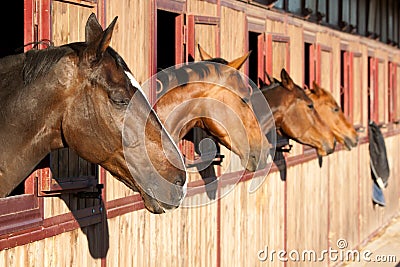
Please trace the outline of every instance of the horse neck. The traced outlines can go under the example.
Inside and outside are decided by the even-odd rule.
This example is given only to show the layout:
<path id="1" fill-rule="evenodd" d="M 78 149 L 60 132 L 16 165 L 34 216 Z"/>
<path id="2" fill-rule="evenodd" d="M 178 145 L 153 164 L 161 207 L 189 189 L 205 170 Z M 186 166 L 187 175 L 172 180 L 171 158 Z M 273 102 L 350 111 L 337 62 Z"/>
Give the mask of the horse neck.
<path id="1" fill-rule="evenodd" d="M 187 84 L 189 85 L 180 86 L 169 91 L 158 100 L 157 105 L 157 113 L 160 119 L 176 143 L 180 140 L 194 127 L 199 127 L 205 130 L 205 126 L 201 118 L 201 106 L 198 101 L 199 97 L 206 97 L 207 93 L 207 89 L 194 84 Z"/>
<path id="2" fill-rule="evenodd" d="M 57 111 L 57 106 L 52 103 L 51 99 L 45 98 L 52 95 L 45 86 L 40 86 L 34 82 L 28 86 L 23 86 L 22 78 L 18 78 L 19 76 L 15 74 L 13 86 L 18 85 L 18 88 L 10 88 L 2 86 L 0 89 L 0 104 L 1 108 L 0 117 L 0 145 L 2 148 L 0 154 L 0 178 L 2 182 L 0 185 L 0 197 L 3 197 L 10 193 L 34 168 L 53 148 L 62 146 L 61 133 L 60 129 L 61 121 L 61 116 L 54 116 Z M 4 74 L 0 74 L 0 80 L 7 79 Z M 51 108 L 46 105 L 52 104 Z"/>

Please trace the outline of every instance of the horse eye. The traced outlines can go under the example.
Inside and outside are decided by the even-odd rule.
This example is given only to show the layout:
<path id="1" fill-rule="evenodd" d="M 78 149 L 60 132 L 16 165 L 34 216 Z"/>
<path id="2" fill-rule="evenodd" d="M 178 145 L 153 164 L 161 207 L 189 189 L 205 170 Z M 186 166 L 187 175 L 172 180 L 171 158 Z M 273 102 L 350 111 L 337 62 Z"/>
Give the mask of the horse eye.
<path id="1" fill-rule="evenodd" d="M 314 107 L 313 103 L 311 103 L 307 105 L 309 107 L 307 108 L 313 109 Z"/>
<path id="2" fill-rule="evenodd" d="M 333 110 L 333 112 L 336 112 L 334 113 L 339 112 L 340 108 L 339 110 L 339 107 L 334 107 Z"/>
<path id="3" fill-rule="evenodd" d="M 126 99 L 111 99 L 113 103 L 119 106 L 127 106 L 129 104 L 130 100 L 131 99 L 124 98 Z"/>

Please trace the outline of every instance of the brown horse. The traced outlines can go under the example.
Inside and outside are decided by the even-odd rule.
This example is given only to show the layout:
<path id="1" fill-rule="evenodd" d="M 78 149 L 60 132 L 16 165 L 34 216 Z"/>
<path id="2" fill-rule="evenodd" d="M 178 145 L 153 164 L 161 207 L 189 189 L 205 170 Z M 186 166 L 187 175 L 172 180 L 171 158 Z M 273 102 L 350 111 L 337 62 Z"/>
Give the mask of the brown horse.
<path id="1" fill-rule="evenodd" d="M 317 153 L 322 156 L 333 153 L 335 145 L 335 139 L 333 133 L 323 121 L 314 108 L 312 101 L 299 86 L 295 84 L 285 69 L 282 69 L 281 74 L 282 83 L 275 79 L 271 79 L 271 85 L 263 84 L 260 88 L 264 97 L 267 101 L 272 112 L 277 131 L 303 144 L 309 145 L 317 149 Z M 213 58 L 208 54 L 199 46 L 200 56 L 202 60 L 210 60 Z M 273 124 L 270 120 L 262 122 L 266 125 L 261 125 L 266 134 Z M 243 91 L 239 93 L 246 96 L 248 93 Z M 257 93 L 251 97 L 260 97 Z"/>
<path id="2" fill-rule="evenodd" d="M 333 133 L 326 123 L 322 119 L 314 107 L 314 103 L 297 84 L 295 84 L 284 68 L 281 71 L 281 83 L 276 79 L 269 78 L 270 82 L 269 86 L 265 84 L 261 86 L 261 90 L 264 96 L 267 100 L 274 115 L 275 123 L 276 127 L 281 133 L 298 142 L 316 148 L 318 155 L 323 156 L 333 153 L 335 146 L 335 138 Z"/>
<path id="3" fill-rule="evenodd" d="M 181 156 L 175 144 L 168 135 L 144 96 L 130 81 L 131 73 L 123 59 L 109 46 L 117 17 L 104 32 L 93 13 L 88 19 L 85 30 L 86 42 L 78 42 L 41 50 L 32 50 L 22 54 L 7 57 L 0 60 L 0 144 L 0 197 L 5 197 L 21 182 L 50 151 L 64 147 L 69 147 L 76 151 L 78 155 L 90 162 L 100 165 L 129 187 L 139 191 L 148 210 L 155 213 L 160 213 L 178 206 L 184 197 L 186 174 Z M 123 122 L 131 98 L 135 119 Z M 152 186 L 156 181 L 161 179 L 174 186 Z M 129 160 L 125 160 L 124 154 L 130 155 Z"/>
<path id="4" fill-rule="evenodd" d="M 315 108 L 320 116 L 323 118 L 325 123 L 330 127 L 334 134 L 337 141 L 345 146 L 349 151 L 353 147 L 357 146 L 358 140 L 358 135 L 356 131 L 352 125 L 347 120 L 339 105 L 337 103 L 331 93 L 322 88 L 314 81 L 313 84 L 313 88 L 306 88 L 305 91 L 307 95 L 313 101 Z"/>
<path id="5" fill-rule="evenodd" d="M 237 90 L 248 88 L 238 71 L 249 55 L 249 53 L 226 64 L 219 64 L 215 62 L 208 61 L 192 63 L 175 68 L 170 68 L 157 73 L 157 81 L 159 86 L 160 96 L 156 105 L 158 115 L 176 142 L 180 140 L 195 126 L 203 129 L 221 143 L 240 157 L 242 166 L 251 171 L 266 168 L 269 148 L 269 143 L 260 129 L 259 124 L 250 104 L 238 95 Z"/>

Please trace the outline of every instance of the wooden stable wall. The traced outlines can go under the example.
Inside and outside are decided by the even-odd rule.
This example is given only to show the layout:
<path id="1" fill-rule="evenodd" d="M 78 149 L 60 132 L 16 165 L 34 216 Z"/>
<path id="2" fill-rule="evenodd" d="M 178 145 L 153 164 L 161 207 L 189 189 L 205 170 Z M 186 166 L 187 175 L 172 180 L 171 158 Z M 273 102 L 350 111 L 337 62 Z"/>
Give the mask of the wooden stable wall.
<path id="1" fill-rule="evenodd" d="M 384 208 L 373 206 L 371 201 L 372 183 L 370 175 L 367 130 L 360 133 L 360 145 L 349 152 L 339 147 L 336 152 L 324 158 L 320 168 L 314 152 L 296 144 L 292 152 L 286 155 L 288 165 L 286 181 L 281 180 L 280 174 L 274 166 L 261 188 L 251 194 L 247 191 L 251 181 L 246 176 L 236 185 L 234 173 L 241 169 L 239 160 L 227 150 L 222 148 L 230 167 L 224 163 L 216 172 L 222 174 L 217 194 L 223 197 L 207 205 L 189 208 L 180 208 L 170 213 L 155 215 L 145 210 L 139 196 L 104 171 L 99 170 L 99 182 L 106 185 L 101 196 L 105 207 L 99 208 L 99 203 L 87 202 L 81 203 L 71 194 L 43 198 L 44 222 L 39 228 L 23 230 L 0 237 L 0 266 L 236 266 L 304 266 L 305 263 L 258 261 L 258 252 L 268 246 L 268 250 L 310 250 L 321 251 L 330 247 L 336 249 L 337 239 L 344 238 L 352 249 L 361 244 L 399 213 L 400 182 L 398 178 L 400 171 L 400 126 L 392 124 L 384 130 L 391 171 L 388 188 L 384 192 L 387 204 Z M 282 60 L 270 66 L 275 77 L 283 65 L 290 70 L 290 74 L 297 84 L 304 83 L 303 40 L 308 39 L 322 51 L 316 62 L 319 81 L 340 101 L 340 49 L 360 53 L 360 71 L 353 75 L 360 81 L 360 95 L 357 99 L 362 109 L 353 112 L 364 128 L 368 122 L 368 57 L 371 53 L 384 60 L 400 63 L 400 56 L 398 50 L 365 38 L 342 33 L 276 12 L 234 0 L 135 0 L 101 1 L 96 5 L 91 2 L 53 0 L 51 5 L 52 37 L 56 44 L 84 40 L 83 26 L 88 14 L 96 11 L 103 25 L 108 25 L 115 16 L 119 17 L 111 44 L 123 57 L 141 84 L 153 74 L 155 58 L 152 49 L 155 49 L 156 21 L 154 17 L 158 8 L 179 14 L 185 13 L 198 16 L 195 32 L 195 42 L 202 44 L 207 50 L 230 60 L 247 53 L 247 29 L 259 29 L 265 34 L 280 36 L 281 40 L 288 40 L 289 54 L 284 57 L 271 50 L 271 55 Z M 209 198 L 203 189 L 190 197 L 192 203 L 205 201 Z M 192 184 L 201 185 L 200 176 L 194 172 L 189 176 Z M 336 264 L 325 261 L 312 265 L 325 266 Z M 90 211 L 98 217 L 91 221 Z M 212 42 L 207 39 L 210 33 L 214 37 Z"/>

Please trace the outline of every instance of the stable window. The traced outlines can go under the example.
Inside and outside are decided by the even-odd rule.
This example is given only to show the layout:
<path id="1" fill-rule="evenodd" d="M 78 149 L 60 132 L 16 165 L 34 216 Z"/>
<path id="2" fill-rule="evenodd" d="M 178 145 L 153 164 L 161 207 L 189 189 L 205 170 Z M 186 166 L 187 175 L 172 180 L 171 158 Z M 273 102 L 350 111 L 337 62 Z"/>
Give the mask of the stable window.
<path id="1" fill-rule="evenodd" d="M 273 77 L 280 77 L 280 75 L 282 68 L 285 68 L 288 73 L 290 73 L 290 54 L 289 50 L 290 46 L 290 38 L 287 36 L 275 34 L 266 34 L 266 71 Z"/>
<path id="2" fill-rule="evenodd" d="M 249 57 L 248 62 L 249 62 L 247 76 L 260 88 L 260 81 L 265 82 L 264 72 L 265 72 L 264 38 L 265 38 L 263 33 L 254 32 L 249 30 L 248 35 L 248 50 L 251 50 L 252 52 Z"/>
<path id="3" fill-rule="evenodd" d="M 309 61 L 309 66 L 303 66 L 309 70 L 308 81 L 310 84 L 308 85 L 305 78 L 305 84 L 311 88 L 313 87 L 313 83 L 314 81 L 321 87 L 330 92 L 332 91 L 332 59 L 332 48 L 321 44 L 310 44 L 305 43 L 304 54 L 306 64 L 306 55 L 308 55 Z M 310 146 L 304 145 L 303 148 L 303 152 L 308 154 L 313 153 L 314 149 Z"/>
<path id="4" fill-rule="evenodd" d="M 6 234 L 12 232 L 29 227 L 39 225 L 42 221 L 43 216 L 41 208 L 43 203 L 37 196 L 37 176 L 35 172 L 28 177 L 7 197 L 0 199 L 0 235 Z M 8 41 L 3 44 L 0 49 L 0 57 L 23 52 L 24 44 L 38 40 L 38 36 L 37 29 L 34 25 L 31 13 L 35 3 L 34 1 L 15 1 L 5 1 L 2 9 L 0 19 L 3 25 L 14 25 L 14 27 L 4 27 L 4 36 L 11 36 Z M 15 15 L 11 17 L 6 15 L 11 13 Z"/>
<path id="5" fill-rule="evenodd" d="M 363 121 L 363 102 L 362 104 L 363 96 L 363 89 L 362 91 L 363 86 L 362 65 L 362 53 L 353 52 L 351 59 L 351 76 L 352 78 L 351 83 L 352 87 L 351 102 L 352 103 L 351 114 L 350 120 L 353 124 L 356 129 L 362 127 Z"/>
<path id="6" fill-rule="evenodd" d="M 283 67 L 290 74 L 290 39 L 288 36 L 276 34 L 266 34 L 263 36 L 265 41 L 263 45 L 265 53 L 265 60 L 264 69 L 271 77 L 276 78 L 280 80 L 281 75 L 280 74 Z M 288 137 L 284 136 L 277 135 L 277 142 L 276 146 L 281 148 L 286 146 L 289 142 Z M 297 148 L 300 146 L 296 144 Z"/>
<path id="7" fill-rule="evenodd" d="M 219 56 L 219 18 L 215 17 L 188 15 L 180 14 L 158 9 L 157 12 L 157 18 L 156 37 L 157 41 L 156 54 L 157 61 L 155 63 L 157 71 L 179 64 L 201 60 L 197 51 L 197 43 L 201 45 L 207 52 L 216 57 Z M 187 167 L 194 167 L 203 162 L 202 154 L 207 153 L 206 148 L 200 146 L 206 142 L 200 142 L 206 138 L 210 138 L 203 129 L 196 127 L 189 132 L 178 145 L 184 157 Z M 219 145 L 215 142 L 217 149 L 217 153 L 216 157 L 212 163 L 217 163 L 221 162 L 222 157 L 219 152 Z M 154 97 L 159 97 L 162 92 L 156 92 Z M 150 95 L 155 93 L 149 92 Z"/>
<path id="8" fill-rule="evenodd" d="M 303 66 L 304 74 L 304 79 L 303 83 L 304 87 L 311 88 L 313 87 L 313 82 L 317 82 L 316 59 L 316 51 L 315 38 L 306 35 L 305 38 L 309 41 L 304 43 L 303 58 L 304 56 L 304 68 Z M 310 153 L 314 152 L 312 147 L 307 145 L 303 145 L 303 153 Z"/>
<path id="9" fill-rule="evenodd" d="M 318 44 L 316 47 L 316 66 L 317 64 L 316 71 L 316 80 L 319 85 L 326 90 L 332 93 L 333 69 L 332 63 L 333 59 L 332 52 L 332 48 L 324 45 Z"/>
<path id="10" fill-rule="evenodd" d="M 266 46 L 265 43 L 266 39 L 265 30 L 265 24 L 251 17 L 247 17 L 247 21 L 248 37 L 247 50 L 252 52 L 249 57 L 247 66 L 249 67 L 245 71 L 249 78 L 258 86 L 260 86 L 260 82 L 266 84 L 265 77 L 266 67 L 265 60 L 266 62 L 265 54 L 265 50 Z"/>
<path id="11" fill-rule="evenodd" d="M 42 162 L 41 178 L 39 181 L 39 195 L 42 196 L 58 194 L 66 192 L 88 190 L 97 185 L 98 183 L 97 165 L 88 162 L 78 156 L 72 149 L 67 148 L 63 148 L 51 152 Z"/>
<path id="12" fill-rule="evenodd" d="M 368 117 L 369 121 L 373 121 L 378 124 L 380 123 L 379 120 L 379 79 L 378 72 L 379 74 L 378 64 L 379 60 L 377 58 L 370 56 L 368 59 L 368 71 L 369 75 L 368 84 L 369 91 L 368 98 Z"/>
<path id="13" fill-rule="evenodd" d="M 340 99 L 342 109 L 347 119 L 353 124 L 356 129 L 362 127 L 362 101 L 363 97 L 362 90 L 362 62 L 361 53 L 350 52 L 345 50 L 341 50 L 341 84 Z"/>
<path id="14" fill-rule="evenodd" d="M 380 125 L 384 125 L 386 123 L 387 115 L 386 101 L 387 97 L 386 95 L 388 90 L 387 91 L 387 86 L 385 64 L 384 60 L 379 59 L 377 62 L 377 67 L 378 75 L 377 73 L 378 78 L 377 85 L 377 94 L 376 94 L 378 106 L 378 115 L 377 117 L 378 121 L 377 121 Z"/>
<path id="15" fill-rule="evenodd" d="M 305 39 L 304 46 L 303 56 L 304 58 L 304 68 L 303 66 L 304 74 L 304 79 L 303 84 L 305 87 L 312 88 L 313 81 L 317 81 L 316 72 L 316 53 L 315 36 L 309 35 L 304 35 L 304 41 Z"/>
<path id="16" fill-rule="evenodd" d="M 42 225 L 44 220 L 43 209 L 43 196 L 72 192 L 92 190 L 94 185 L 98 183 L 97 174 L 97 166 L 89 163 L 78 157 L 74 152 L 63 148 L 63 152 L 55 151 L 46 156 L 36 167 L 30 175 L 13 191 L 9 197 L 0 199 L 0 234 L 4 240 L 21 230 Z M 9 1 L 6 2 L 7 8 L 2 9 L 7 11 L 14 10 L 13 14 L 21 14 L 12 18 L 20 21 L 15 25 L 21 25 L 21 29 L 13 31 L 13 35 L 20 43 L 17 48 L 22 48 L 26 43 L 25 50 L 36 48 L 46 48 L 44 44 L 37 45 L 39 40 L 47 43 L 52 39 L 50 30 L 51 18 L 51 11 L 50 0 L 42 0 L 39 5 L 38 0 L 32 0 L 13 4 Z M 79 204 L 77 200 L 74 202 L 78 205 L 73 205 L 74 201 L 72 199 L 67 205 L 74 211 Z M 64 160 L 59 159 L 64 156 Z M 63 153 L 60 157 L 59 153 Z M 7 23 L 10 23 L 9 18 Z M 96 223 L 94 219 L 92 222 Z"/>
<path id="17" fill-rule="evenodd" d="M 352 91 L 352 87 L 350 82 L 351 72 L 350 67 L 351 69 L 350 59 L 352 54 L 351 53 L 347 51 L 341 50 L 340 55 L 340 86 L 341 90 L 340 92 L 341 100 L 340 104 L 341 104 L 342 111 L 344 112 L 345 116 L 351 119 L 352 116 L 352 112 L 350 103 L 350 99 L 351 99 L 350 95 Z"/>
<path id="18" fill-rule="evenodd" d="M 186 22 L 187 35 L 186 46 L 186 56 L 189 61 L 198 61 L 202 59 L 199 56 L 197 44 L 200 44 L 212 57 L 219 57 L 220 53 L 220 37 L 219 33 L 220 29 L 220 18 L 216 17 L 193 15 L 186 15 Z M 190 150 L 190 154 L 187 154 L 188 157 L 186 163 L 188 167 L 197 167 L 205 161 L 212 164 L 220 164 L 224 156 L 221 155 L 220 146 L 216 140 L 211 136 L 210 136 L 201 128 L 196 127 L 190 131 L 185 138 L 186 139 L 193 143 L 192 149 Z M 215 171 L 212 165 L 204 170 L 200 171 L 203 179 L 207 176 L 215 177 Z M 213 149 L 216 148 L 216 154 L 214 159 L 210 163 L 210 159 L 206 155 L 210 153 L 209 148 Z M 213 141 L 214 145 L 208 143 Z M 204 140 L 209 140 L 205 142 L 201 142 Z"/>

